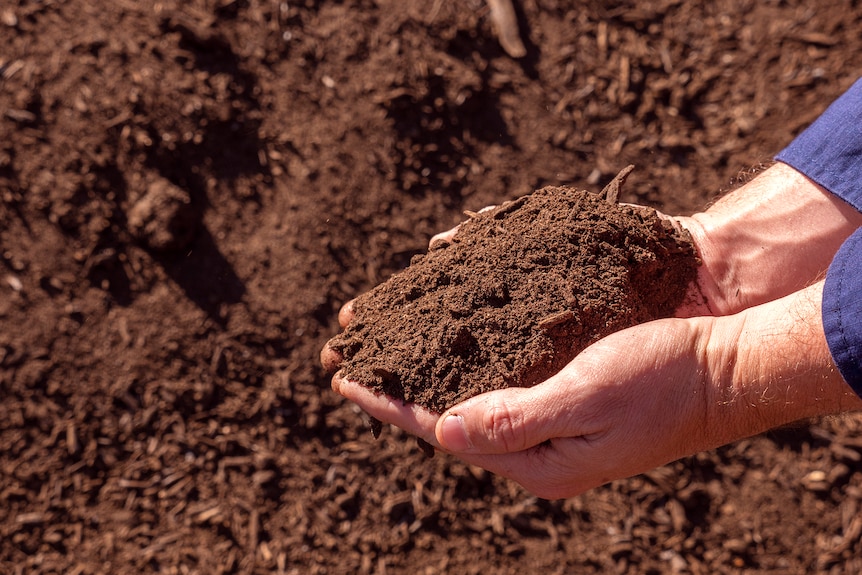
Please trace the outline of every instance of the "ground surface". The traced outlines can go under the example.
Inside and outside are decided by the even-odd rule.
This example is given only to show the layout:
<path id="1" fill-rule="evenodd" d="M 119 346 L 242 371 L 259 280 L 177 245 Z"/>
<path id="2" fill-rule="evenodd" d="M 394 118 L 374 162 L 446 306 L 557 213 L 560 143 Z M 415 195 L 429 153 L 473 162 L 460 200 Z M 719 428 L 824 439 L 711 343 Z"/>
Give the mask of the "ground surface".
<path id="1" fill-rule="evenodd" d="M 376 443 L 357 421 L 358 412 L 332 393 L 317 360 L 318 349 L 336 330 L 339 304 L 384 279 L 462 215 L 553 183 L 598 189 L 628 162 L 638 166 L 621 199 L 679 212 L 693 211 L 782 147 L 853 81 L 862 67 L 862 5 L 854 1 L 519 1 L 527 57 L 516 62 L 498 46 L 484 2 L 215 0 L 115 2 L 7 0 L 0 5 L 0 502 L 0 573 L 859 573 L 862 553 L 862 426 L 857 419 L 820 422 L 740 442 L 562 502 L 537 501 L 514 485 L 442 456 L 430 460 L 393 431 Z"/>

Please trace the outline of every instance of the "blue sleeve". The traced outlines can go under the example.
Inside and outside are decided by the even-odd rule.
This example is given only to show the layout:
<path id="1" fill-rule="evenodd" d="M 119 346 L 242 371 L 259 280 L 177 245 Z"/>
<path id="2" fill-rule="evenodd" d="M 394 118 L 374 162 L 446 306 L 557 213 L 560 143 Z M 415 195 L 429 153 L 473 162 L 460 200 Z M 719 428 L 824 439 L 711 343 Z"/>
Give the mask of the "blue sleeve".
<path id="1" fill-rule="evenodd" d="M 791 166 L 862 212 L 862 78 L 825 111 L 819 118 L 775 158 Z M 862 398 L 862 227 L 841 246 L 829 267 L 823 291 L 822 315 L 826 337 L 832 356 L 842 376 L 858 395 Z"/>
<path id="2" fill-rule="evenodd" d="M 829 268 L 824 287 L 822 307 L 822 315 L 827 341 L 833 358 L 846 382 L 862 397 L 862 268 L 860 260 L 862 253 L 862 228 L 860 228 L 842 245 Z"/>
<path id="3" fill-rule="evenodd" d="M 793 167 L 818 184 L 840 197 L 862 212 L 862 79 L 860 79 L 825 111 L 821 116 L 775 158 Z"/>

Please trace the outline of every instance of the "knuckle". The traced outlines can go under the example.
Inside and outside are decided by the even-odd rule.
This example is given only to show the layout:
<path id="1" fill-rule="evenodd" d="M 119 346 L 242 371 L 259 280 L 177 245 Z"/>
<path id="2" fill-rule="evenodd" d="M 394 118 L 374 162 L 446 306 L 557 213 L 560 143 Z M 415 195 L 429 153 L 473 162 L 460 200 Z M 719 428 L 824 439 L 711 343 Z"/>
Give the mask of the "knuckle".
<path id="1" fill-rule="evenodd" d="M 484 426 L 488 441 L 508 453 L 522 450 L 526 448 L 526 437 L 522 412 L 504 402 L 495 402 L 485 411 Z"/>

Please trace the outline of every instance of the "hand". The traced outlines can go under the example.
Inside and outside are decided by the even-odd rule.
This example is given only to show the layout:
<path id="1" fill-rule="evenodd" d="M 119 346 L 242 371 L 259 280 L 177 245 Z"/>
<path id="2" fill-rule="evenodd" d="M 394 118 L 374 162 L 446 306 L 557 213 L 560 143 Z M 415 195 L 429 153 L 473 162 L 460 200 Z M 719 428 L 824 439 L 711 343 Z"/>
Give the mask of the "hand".
<path id="1" fill-rule="evenodd" d="M 413 405 L 396 401 L 335 375 L 332 388 L 358 404 L 373 417 L 391 423 L 468 462 L 514 480 L 542 498 L 567 497 L 617 478 L 629 476 L 691 453 L 704 443 L 701 421 L 706 401 L 698 358 L 699 328 L 689 320 L 674 319 L 655 322 L 613 334 L 588 348 L 558 374 L 533 388 L 514 388 L 483 394 L 462 403 L 440 416 Z M 632 359 L 630 349 L 640 349 L 644 352 Z"/>
<path id="2" fill-rule="evenodd" d="M 681 319 L 652 322 L 610 336 L 588 348 L 557 375 L 531 389 L 515 388 L 485 394 L 449 409 L 442 417 L 412 405 L 405 405 L 334 375 L 332 387 L 381 421 L 392 423 L 468 461 L 517 480 L 536 493 L 551 497 L 575 494 L 615 478 L 628 476 L 696 451 L 720 445 L 797 419 L 860 406 L 858 399 L 836 373 L 826 346 L 817 305 L 808 305 L 804 323 L 796 316 L 797 299 L 819 302 L 821 286 L 802 290 L 820 276 L 843 241 L 862 223 L 862 215 L 785 164 L 777 164 L 706 211 L 689 217 L 666 217 L 690 232 L 702 261 L 697 282 L 690 287 L 691 302 L 676 312 Z M 326 347 L 320 358 L 329 371 L 335 371 L 342 358 Z M 345 327 L 353 313 L 348 303 L 338 318 Z M 451 239 L 452 230 L 434 237 L 431 242 Z M 806 328 L 806 338 L 792 337 L 800 325 Z M 637 358 L 631 358 L 631 349 L 643 350 Z"/>
<path id="3" fill-rule="evenodd" d="M 412 405 L 405 405 L 335 375 L 332 388 L 362 406 L 371 416 L 391 423 L 464 460 L 514 480 L 542 498 L 569 497 L 609 481 L 634 475 L 687 455 L 734 441 L 799 419 L 862 408 L 862 402 L 836 372 L 824 338 L 819 308 L 823 282 L 794 294 L 732 316 L 658 320 L 618 332 L 589 347 L 559 373 L 533 388 L 512 388 L 480 395 L 457 405 L 440 416 Z"/>
<path id="4" fill-rule="evenodd" d="M 677 310 L 676 317 L 693 317 L 703 315 L 726 315 L 788 295 L 805 287 L 822 277 L 838 248 L 862 223 L 862 213 L 832 194 L 786 164 L 776 163 L 746 184 L 722 198 L 706 211 L 689 216 L 670 216 L 657 212 L 659 216 L 690 233 L 702 262 L 696 282 L 690 286 L 686 303 Z M 431 243 L 451 240 L 458 227 L 432 237 Z"/>
<path id="5" fill-rule="evenodd" d="M 776 163 L 749 182 L 724 197 L 707 210 L 689 217 L 671 218 L 691 233 L 702 262 L 696 287 L 706 298 L 708 311 L 695 307 L 679 310 L 678 315 L 686 317 L 707 313 L 711 315 L 726 315 L 788 295 L 808 286 L 823 276 L 838 248 L 862 223 L 862 213 L 786 164 Z"/>

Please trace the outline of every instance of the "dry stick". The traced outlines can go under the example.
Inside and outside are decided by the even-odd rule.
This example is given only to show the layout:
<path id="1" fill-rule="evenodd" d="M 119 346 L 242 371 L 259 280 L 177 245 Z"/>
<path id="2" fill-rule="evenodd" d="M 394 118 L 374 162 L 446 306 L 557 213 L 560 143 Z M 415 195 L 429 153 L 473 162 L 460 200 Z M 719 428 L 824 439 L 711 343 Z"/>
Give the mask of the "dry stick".
<path id="1" fill-rule="evenodd" d="M 617 204 L 620 190 L 626 179 L 633 170 L 635 166 L 633 165 L 628 165 L 619 172 L 604 188 L 600 194 L 609 204 Z"/>
<path id="2" fill-rule="evenodd" d="M 526 49 L 520 37 L 519 33 L 516 13 L 511 0 L 488 0 L 488 4 L 490 8 L 490 17 L 492 21 L 500 43 L 506 53 L 513 58 L 520 58 L 526 55 Z"/>

